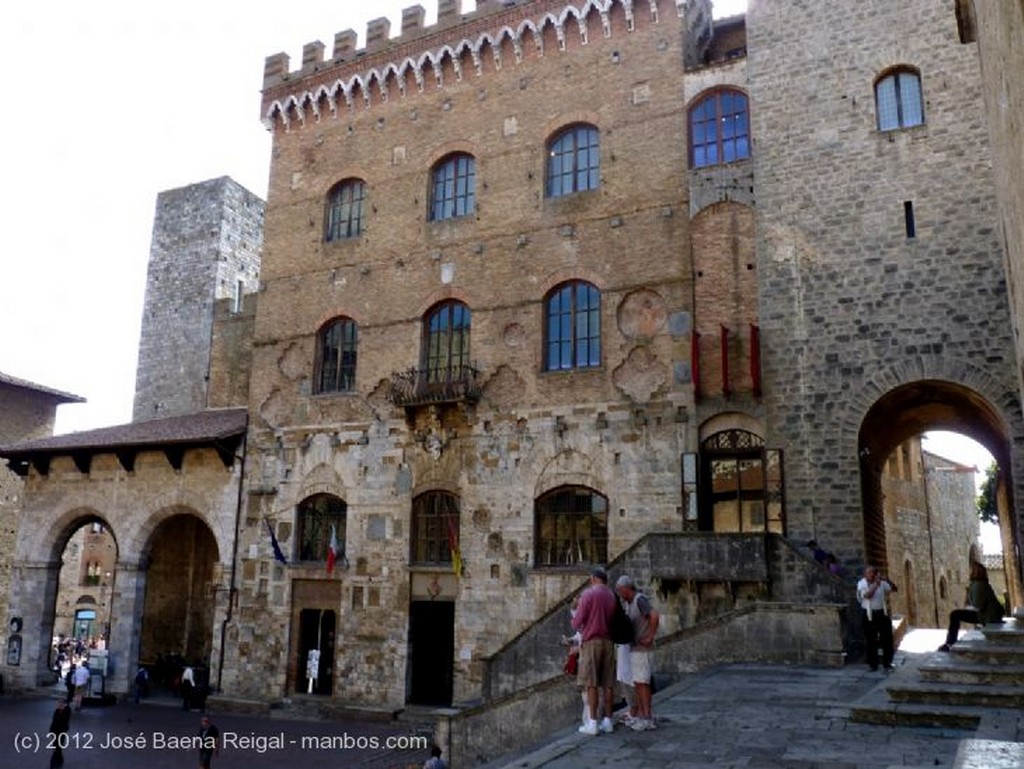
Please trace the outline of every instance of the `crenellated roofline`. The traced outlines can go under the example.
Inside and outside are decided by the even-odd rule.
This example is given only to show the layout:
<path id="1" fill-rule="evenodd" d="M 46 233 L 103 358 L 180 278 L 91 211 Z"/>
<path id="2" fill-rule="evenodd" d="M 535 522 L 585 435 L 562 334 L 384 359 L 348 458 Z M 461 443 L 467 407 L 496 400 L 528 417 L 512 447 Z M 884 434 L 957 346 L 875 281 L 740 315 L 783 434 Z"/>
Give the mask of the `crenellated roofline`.
<path id="1" fill-rule="evenodd" d="M 614 28 L 610 20 L 617 6 L 624 15 L 626 32 L 633 32 L 638 19 L 659 23 L 659 13 L 670 6 L 682 17 L 688 0 L 584 0 L 578 4 L 561 0 L 534 0 L 513 4 L 496 0 L 477 1 L 477 12 L 463 16 L 458 13 L 462 0 L 440 0 L 438 25 L 422 27 L 424 13 L 421 6 L 404 9 L 402 36 L 391 41 L 387 36 L 390 26 L 386 19 L 376 19 L 368 23 L 367 48 L 355 50 L 356 34 L 349 29 L 336 35 L 332 60 L 324 61 L 324 45 L 318 41 L 304 45 L 302 68 L 289 73 L 289 58 L 284 52 L 266 58 L 261 116 L 266 129 L 289 131 L 296 123 L 303 125 L 310 119 L 317 123 L 327 111 L 336 118 L 340 108 L 355 109 L 361 104 L 364 108 L 425 90 L 432 76 L 437 87 L 442 89 L 446 70 L 459 82 L 469 73 L 481 75 L 488 55 L 496 70 L 509 63 L 502 51 L 510 51 L 514 57 L 513 65 L 522 61 L 528 49 L 544 56 L 545 30 L 552 29 L 560 51 L 565 51 L 568 35 L 577 34 L 581 45 L 589 43 L 591 14 L 597 14 L 603 36 L 610 39 Z"/>

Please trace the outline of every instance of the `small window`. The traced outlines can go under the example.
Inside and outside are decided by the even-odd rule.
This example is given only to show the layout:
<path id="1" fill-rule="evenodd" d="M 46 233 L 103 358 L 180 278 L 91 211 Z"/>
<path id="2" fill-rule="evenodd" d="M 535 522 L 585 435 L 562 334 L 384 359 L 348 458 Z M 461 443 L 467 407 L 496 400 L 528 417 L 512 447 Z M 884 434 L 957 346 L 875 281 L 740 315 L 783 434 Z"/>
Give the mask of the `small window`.
<path id="1" fill-rule="evenodd" d="M 596 367 L 601 365 L 601 328 L 600 315 L 601 309 L 600 292 L 594 285 L 580 281 L 575 281 L 556 287 L 545 300 L 545 339 L 544 368 L 548 371 Z"/>
<path id="2" fill-rule="evenodd" d="M 325 241 L 334 241 L 358 237 L 363 232 L 363 206 L 365 195 L 365 183 L 357 179 L 350 179 L 341 182 L 333 188 L 328 196 L 326 222 Z"/>
<path id="3" fill-rule="evenodd" d="M 411 533 L 411 545 L 410 562 L 417 565 L 448 565 L 453 563 L 453 553 L 457 555 L 459 551 L 459 532 L 460 514 L 458 497 L 446 491 L 430 491 L 417 496 L 413 501 Z"/>
<path id="4" fill-rule="evenodd" d="M 332 535 L 336 538 L 339 547 L 338 560 L 343 560 L 345 551 L 345 543 L 347 508 L 345 501 L 333 495 L 324 493 L 308 497 L 299 504 L 297 510 L 297 534 L 298 560 L 308 562 L 326 562 Z"/>
<path id="5" fill-rule="evenodd" d="M 548 145 L 548 159 L 546 179 L 546 196 L 553 198 L 598 188 L 600 179 L 600 152 L 598 131 L 594 126 L 582 124 L 568 128 L 557 135 Z"/>
<path id="6" fill-rule="evenodd" d="M 691 107 L 689 114 L 691 168 L 697 168 L 734 162 L 750 157 L 748 102 L 746 95 L 737 90 L 723 89 L 714 92 L 702 98 Z"/>
<path id="7" fill-rule="evenodd" d="M 459 153 L 448 156 L 435 166 L 432 176 L 430 219 L 435 221 L 470 215 L 475 212 L 475 160 L 471 155 Z"/>
<path id="8" fill-rule="evenodd" d="M 315 377 L 315 393 L 348 392 L 354 390 L 357 358 L 358 329 L 356 323 L 348 318 L 338 318 L 327 323 L 317 335 L 317 355 Z"/>
<path id="9" fill-rule="evenodd" d="M 535 505 L 535 565 L 540 566 L 566 566 L 606 563 L 608 554 L 608 501 L 606 497 L 588 488 L 579 486 L 564 486 L 548 492 L 537 499 Z"/>
<path id="10" fill-rule="evenodd" d="M 920 76 L 915 72 L 907 68 L 891 72 L 877 81 L 875 86 L 876 108 L 879 131 L 888 131 L 920 125 L 924 123 L 923 104 Z"/>
<path id="11" fill-rule="evenodd" d="M 245 285 L 243 279 L 236 279 L 232 311 L 235 315 L 241 313 L 243 309 L 244 293 Z"/>

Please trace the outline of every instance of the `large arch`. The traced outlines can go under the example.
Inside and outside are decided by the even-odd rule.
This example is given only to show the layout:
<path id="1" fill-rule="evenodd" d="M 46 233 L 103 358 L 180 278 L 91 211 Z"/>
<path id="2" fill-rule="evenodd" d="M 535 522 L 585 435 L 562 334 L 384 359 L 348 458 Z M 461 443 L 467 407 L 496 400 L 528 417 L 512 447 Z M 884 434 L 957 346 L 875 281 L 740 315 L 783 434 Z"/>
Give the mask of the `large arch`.
<path id="1" fill-rule="evenodd" d="M 1018 527 L 1014 512 L 1010 429 L 997 408 L 978 392 L 965 385 L 942 379 L 924 379 L 898 385 L 880 395 L 868 409 L 860 425 L 857 442 L 859 460 L 865 560 L 898 573 L 904 570 L 903 563 L 889 563 L 882 485 L 881 479 L 886 459 L 901 443 L 929 431 L 942 430 L 960 433 L 974 439 L 990 452 L 1000 468 L 998 505 L 1007 575 L 1007 584 L 1012 604 L 1019 605 L 1022 594 L 1019 559 Z"/>
<path id="2" fill-rule="evenodd" d="M 215 619 L 220 556 L 216 537 L 204 519 L 188 508 L 174 508 L 152 529 L 143 552 L 145 579 L 141 586 L 140 627 L 138 642 L 138 661 L 156 668 L 161 660 L 161 672 L 180 662 L 187 662 L 197 668 L 197 675 L 208 675 L 214 653 Z"/>

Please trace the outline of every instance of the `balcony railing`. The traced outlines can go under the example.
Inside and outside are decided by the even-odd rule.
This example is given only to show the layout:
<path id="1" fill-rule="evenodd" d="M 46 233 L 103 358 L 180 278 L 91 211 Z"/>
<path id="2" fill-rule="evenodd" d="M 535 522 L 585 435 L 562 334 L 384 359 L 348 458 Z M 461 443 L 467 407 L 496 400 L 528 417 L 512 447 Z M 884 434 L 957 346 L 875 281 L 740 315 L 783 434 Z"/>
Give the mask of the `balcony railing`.
<path id="1" fill-rule="evenodd" d="M 449 369 L 412 369 L 392 373 L 389 399 L 393 404 L 407 408 L 425 405 L 464 402 L 474 403 L 479 400 L 481 392 L 477 369 L 468 365 Z"/>

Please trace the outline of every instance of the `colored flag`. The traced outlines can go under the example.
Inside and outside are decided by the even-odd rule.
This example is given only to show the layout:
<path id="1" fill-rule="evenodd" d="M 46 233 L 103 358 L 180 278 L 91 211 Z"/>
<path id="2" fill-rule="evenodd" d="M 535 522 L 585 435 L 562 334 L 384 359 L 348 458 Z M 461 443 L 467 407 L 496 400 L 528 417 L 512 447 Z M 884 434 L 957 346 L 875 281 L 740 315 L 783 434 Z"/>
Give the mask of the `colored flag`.
<path id="1" fill-rule="evenodd" d="M 272 548 L 275 560 L 287 565 L 287 561 L 280 547 L 269 519 L 265 518 L 265 521 L 270 534 Z"/>
<path id="2" fill-rule="evenodd" d="M 448 539 L 451 556 L 452 567 L 453 573 L 457 576 L 461 576 L 462 572 L 462 565 L 461 556 L 459 548 L 459 542 L 457 526 L 457 518 L 452 515 L 447 516 Z"/>
<path id="3" fill-rule="evenodd" d="M 327 554 L 327 564 L 326 568 L 328 574 L 332 574 L 338 554 L 339 547 L 336 532 L 336 527 L 332 523 L 331 532 L 331 536 Z"/>

